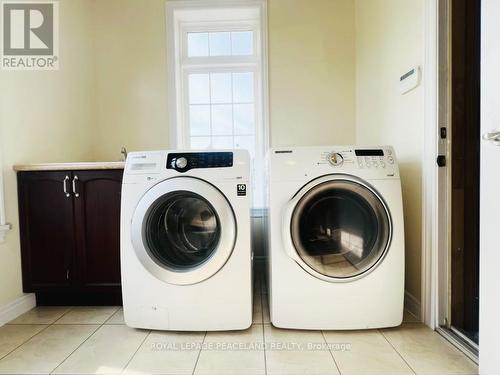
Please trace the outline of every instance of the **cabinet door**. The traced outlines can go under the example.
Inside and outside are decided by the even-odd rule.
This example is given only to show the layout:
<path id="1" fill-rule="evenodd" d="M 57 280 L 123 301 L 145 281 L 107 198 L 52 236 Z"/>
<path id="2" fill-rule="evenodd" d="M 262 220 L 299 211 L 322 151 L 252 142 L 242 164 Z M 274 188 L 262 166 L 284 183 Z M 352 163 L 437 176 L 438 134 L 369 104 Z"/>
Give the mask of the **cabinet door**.
<path id="1" fill-rule="evenodd" d="M 74 249 L 73 200 L 71 195 L 65 194 L 64 190 L 70 191 L 72 173 L 61 171 L 63 172 L 22 172 L 18 173 L 19 214 L 22 256 L 23 280 L 24 291 L 29 292 L 57 288 L 67 288 L 70 284 Z"/>
<path id="2" fill-rule="evenodd" d="M 121 281 L 120 276 L 120 218 L 122 170 L 103 170 L 101 171 L 75 171 L 73 176 L 72 187 L 74 186 L 75 221 L 77 256 L 77 260 L 79 275 L 79 284 L 89 291 L 107 291 L 119 289 Z"/>

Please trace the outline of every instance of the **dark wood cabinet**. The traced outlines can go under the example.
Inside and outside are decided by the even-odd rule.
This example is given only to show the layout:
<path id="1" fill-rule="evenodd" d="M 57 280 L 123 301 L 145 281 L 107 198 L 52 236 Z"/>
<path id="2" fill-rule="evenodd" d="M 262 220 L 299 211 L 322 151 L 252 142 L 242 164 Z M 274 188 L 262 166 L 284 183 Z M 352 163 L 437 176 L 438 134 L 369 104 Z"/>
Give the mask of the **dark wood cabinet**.
<path id="1" fill-rule="evenodd" d="M 18 184 L 23 283 L 23 291 L 36 293 L 37 303 L 41 305 L 64 304 L 78 305 L 93 304 L 121 304 L 120 267 L 120 211 L 122 170 L 81 170 L 77 171 L 62 171 L 18 172 Z"/>
<path id="2" fill-rule="evenodd" d="M 21 239 L 23 270 L 23 284 L 26 291 L 37 290 L 46 290 L 52 288 L 65 289 L 70 286 L 69 275 L 71 271 L 72 258 L 74 251 L 74 228 L 72 219 L 73 211 L 73 203 L 71 198 L 66 197 L 62 190 L 63 182 L 68 173 L 62 172 L 34 172 L 19 174 L 19 191 Z"/>
<path id="3" fill-rule="evenodd" d="M 77 183 L 75 202 L 75 228 L 79 278 L 84 288 L 99 288 L 120 285 L 120 197 L 122 174 L 114 172 L 103 173 L 99 171 L 83 171 L 75 174 Z"/>

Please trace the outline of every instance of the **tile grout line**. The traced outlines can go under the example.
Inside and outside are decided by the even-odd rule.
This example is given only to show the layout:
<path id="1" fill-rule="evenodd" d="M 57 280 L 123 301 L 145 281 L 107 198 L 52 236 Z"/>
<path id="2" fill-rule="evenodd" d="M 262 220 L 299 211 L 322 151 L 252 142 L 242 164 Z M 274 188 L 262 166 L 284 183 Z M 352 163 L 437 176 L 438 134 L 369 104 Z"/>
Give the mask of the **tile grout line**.
<path id="1" fill-rule="evenodd" d="M 203 347 L 203 345 L 206 339 L 207 335 L 207 331 L 206 330 L 201 344 L 201 346 L 197 357 L 193 368 L 192 375 L 194 375 L 196 370 L 199 359 L 200 358 Z"/>
<path id="2" fill-rule="evenodd" d="M 323 330 L 321 330 L 321 333 L 325 343 L 327 346 L 329 352 L 331 356 L 335 366 L 336 367 L 339 374 L 342 375 L 342 373 L 338 364 L 334 356 L 326 339 L 326 337 Z"/>
<path id="3" fill-rule="evenodd" d="M 152 330 L 149 330 L 149 331 L 139 345 L 135 351 L 127 362 L 122 369 L 120 373 L 121 374 L 125 371 L 133 359 L 137 354 L 138 352 L 152 332 Z"/>
<path id="4" fill-rule="evenodd" d="M 386 336 L 383 331 L 378 329 L 377 331 L 380 333 L 393 349 L 399 356 L 414 374 L 417 375 L 416 369 L 415 371 L 412 366 L 408 363 L 404 357 L 390 341 Z"/>
<path id="5" fill-rule="evenodd" d="M 98 327 L 82 342 L 67 356 L 53 369 L 50 372 L 50 374 L 53 374 L 57 369 L 59 367 L 75 352 L 86 342 L 102 327 L 102 323 L 101 325 L 98 325 Z"/>
<path id="6" fill-rule="evenodd" d="M 45 327 L 38 332 L 28 338 L 20 344 L 4 355 L 0 357 L 0 360 L 2 360 L 19 348 L 28 342 L 36 336 L 48 329 L 51 325 L 44 325 Z M 34 324 L 32 325 L 36 325 L 38 324 Z"/>
<path id="7" fill-rule="evenodd" d="M 261 308 L 261 315 L 262 335 L 264 347 L 264 373 L 267 375 L 268 371 L 267 366 L 267 352 L 265 334 L 265 329 L 264 308 L 264 302 L 265 304 L 264 297 L 264 287 L 265 281 L 264 283 L 265 276 L 264 278 L 265 269 L 263 273 L 260 269 L 258 272 L 259 282 L 259 289 Z"/>
<path id="8" fill-rule="evenodd" d="M 261 315 L 261 322 L 263 325 L 265 320 L 264 317 L 264 304 L 263 289 L 262 279 L 259 279 L 260 297 Z M 259 276 L 260 278 L 260 275 Z"/>
<path id="9" fill-rule="evenodd" d="M 117 310 L 110 315 L 109 318 L 107 318 L 103 324 L 103 325 L 107 325 L 105 324 L 116 314 L 120 311 L 120 309 L 124 308 L 119 306 L 118 306 Z"/>
<path id="10" fill-rule="evenodd" d="M 10 351 L 4 355 L 0 357 L 0 360 L 2 360 L 19 348 L 31 340 L 36 336 L 43 332 L 53 325 L 57 321 L 74 308 L 72 307 L 71 307 L 53 322 L 48 324 L 24 324 L 27 325 L 41 325 L 45 326 L 43 329 L 28 338 L 20 344 Z M 40 306 L 36 306 L 32 309 L 36 309 Z"/>
<path id="11" fill-rule="evenodd" d="M 265 335 L 264 316 L 264 308 L 262 290 L 262 285 L 261 288 L 260 298 L 261 306 L 261 311 L 262 331 L 262 335 L 264 347 L 264 374 L 268 375 L 267 374 L 267 355 L 266 344 Z"/>
<path id="12" fill-rule="evenodd" d="M 65 312 L 58 318 L 53 322 L 49 325 L 54 325 L 61 319 L 71 311 L 73 311 L 75 307 L 76 306 L 70 306 L 68 310 Z"/>

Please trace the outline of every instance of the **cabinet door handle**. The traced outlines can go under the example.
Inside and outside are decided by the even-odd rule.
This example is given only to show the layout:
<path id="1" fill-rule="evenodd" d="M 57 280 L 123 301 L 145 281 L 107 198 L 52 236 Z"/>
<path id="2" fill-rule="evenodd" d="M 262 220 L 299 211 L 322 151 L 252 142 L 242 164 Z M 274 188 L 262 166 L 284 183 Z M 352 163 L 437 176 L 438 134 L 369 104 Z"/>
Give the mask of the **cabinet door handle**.
<path id="1" fill-rule="evenodd" d="M 69 269 L 67 269 L 66 274 L 66 280 L 69 280 L 69 276 L 70 272 Z"/>
<path id="2" fill-rule="evenodd" d="M 63 187 L 64 195 L 65 193 L 66 197 L 70 197 L 70 193 L 68 193 L 67 186 L 67 182 L 68 182 L 70 178 L 69 176 L 65 176 L 64 180 L 63 181 Z"/>
<path id="3" fill-rule="evenodd" d="M 76 198 L 80 197 L 79 196 L 79 194 L 76 190 L 76 184 L 79 179 L 78 176 L 75 175 L 72 182 L 72 186 L 73 192 Z"/>

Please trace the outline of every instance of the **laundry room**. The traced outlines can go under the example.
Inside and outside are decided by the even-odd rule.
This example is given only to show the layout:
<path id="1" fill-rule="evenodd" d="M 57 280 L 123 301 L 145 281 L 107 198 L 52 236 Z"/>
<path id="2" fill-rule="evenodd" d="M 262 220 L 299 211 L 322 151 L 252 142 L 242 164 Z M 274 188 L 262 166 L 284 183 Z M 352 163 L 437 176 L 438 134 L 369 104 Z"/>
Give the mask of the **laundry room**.
<path id="1" fill-rule="evenodd" d="M 461 134 L 452 120 L 463 113 L 450 103 L 462 97 L 447 74 L 462 61 L 449 51 L 479 47 L 471 41 L 458 44 L 456 35 L 482 17 L 472 11 L 459 13 L 457 0 L 7 0 L 1 2 L 2 53 L 0 74 L 0 374 L 458 374 L 478 374 L 478 254 L 457 258 L 454 242 L 475 240 L 455 237 L 457 217 L 466 223 L 468 212 L 480 214 L 465 198 L 459 206 L 455 187 L 459 172 L 449 171 L 443 158 Z M 479 95 L 462 100 L 470 111 L 479 108 Z M 463 162 L 466 180 L 479 164 Z M 460 140 L 478 154 L 476 146 L 465 136 Z M 461 24 L 453 25 L 451 13 L 464 17 Z M 463 158 L 456 156 L 449 164 L 462 166 Z M 464 125 L 475 117 L 464 114 Z M 468 192 L 480 187 L 470 182 Z M 494 131 L 488 140 L 498 142 Z"/>

